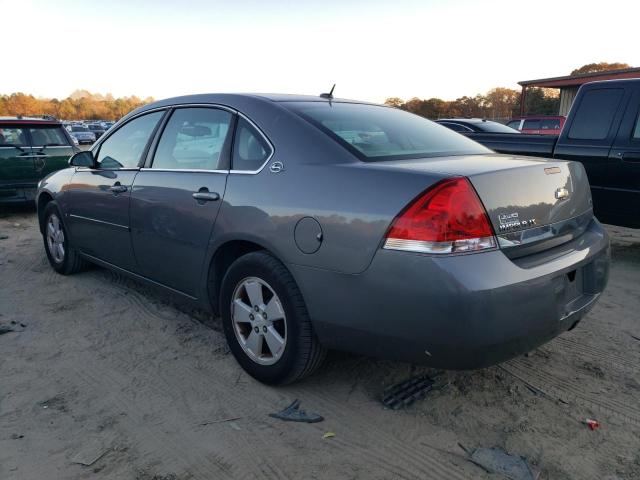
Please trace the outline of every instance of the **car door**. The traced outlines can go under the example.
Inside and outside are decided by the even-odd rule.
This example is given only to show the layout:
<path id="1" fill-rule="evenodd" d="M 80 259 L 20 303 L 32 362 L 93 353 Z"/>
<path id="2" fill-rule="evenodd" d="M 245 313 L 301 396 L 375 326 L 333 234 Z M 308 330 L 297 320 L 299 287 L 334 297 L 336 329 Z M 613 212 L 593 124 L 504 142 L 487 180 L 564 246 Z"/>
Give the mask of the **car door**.
<path id="1" fill-rule="evenodd" d="M 624 103 L 627 95 L 624 88 L 619 86 L 606 87 L 599 86 L 584 92 L 579 98 L 579 104 L 572 107 L 572 113 L 559 139 L 554 152 L 554 157 L 561 159 L 579 161 L 584 165 L 591 188 L 595 214 L 600 217 L 606 214 L 610 209 L 608 194 L 606 190 L 607 180 L 607 167 L 610 151 L 622 117 Z"/>
<path id="2" fill-rule="evenodd" d="M 96 168 L 78 168 L 69 185 L 67 191 L 69 210 L 67 218 L 73 244 L 83 252 L 96 258 L 127 270 L 136 272 L 137 268 L 130 239 L 129 204 L 131 189 L 141 161 L 144 157 L 156 128 L 165 112 L 157 111 L 136 117 L 124 124 L 98 145 L 94 154 L 96 161 Z"/>
<path id="3" fill-rule="evenodd" d="M 74 154 L 74 149 L 68 137 L 64 134 L 62 126 L 58 125 L 38 125 L 29 127 L 28 132 L 31 142 L 32 149 L 36 174 L 38 178 L 42 178 L 55 171 L 68 167 L 68 160 Z"/>
<path id="4" fill-rule="evenodd" d="M 173 110 L 154 145 L 147 165 L 136 176 L 131 195 L 131 218 L 132 240 L 137 261 L 143 276 L 193 297 L 197 297 L 204 261 L 212 230 L 224 196 L 229 167 L 234 114 L 226 109 L 211 107 L 181 107 Z"/>
<path id="5" fill-rule="evenodd" d="M 37 182 L 31 148 L 28 143 L 26 132 L 24 128 L 18 125 L 13 126 L 7 125 L 0 125 L 0 200 L 14 197 L 23 198 L 25 188 L 35 188 Z"/>
<path id="6" fill-rule="evenodd" d="M 607 178 L 605 188 L 607 192 L 606 207 L 607 214 L 613 222 L 640 229 L 640 89 L 636 89 L 629 101 L 613 147 L 610 152 L 607 169 Z"/>

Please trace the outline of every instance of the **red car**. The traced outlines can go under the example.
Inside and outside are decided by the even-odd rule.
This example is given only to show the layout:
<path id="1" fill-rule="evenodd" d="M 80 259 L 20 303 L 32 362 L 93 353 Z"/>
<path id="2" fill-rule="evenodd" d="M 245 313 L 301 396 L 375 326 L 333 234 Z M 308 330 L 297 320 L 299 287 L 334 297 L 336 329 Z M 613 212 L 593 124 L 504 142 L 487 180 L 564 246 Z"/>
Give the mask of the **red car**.
<path id="1" fill-rule="evenodd" d="M 566 117 L 562 116 L 525 116 L 521 117 L 516 117 L 510 120 L 506 125 L 523 133 L 532 134 L 559 135 L 565 123 Z"/>

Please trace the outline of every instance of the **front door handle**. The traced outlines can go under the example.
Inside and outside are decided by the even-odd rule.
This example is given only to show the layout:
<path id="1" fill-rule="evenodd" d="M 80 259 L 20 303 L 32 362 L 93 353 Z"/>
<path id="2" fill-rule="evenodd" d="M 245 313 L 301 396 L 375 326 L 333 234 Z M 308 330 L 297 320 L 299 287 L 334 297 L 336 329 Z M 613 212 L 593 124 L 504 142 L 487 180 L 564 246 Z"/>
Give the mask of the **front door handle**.
<path id="1" fill-rule="evenodd" d="M 214 192 L 203 191 L 193 192 L 192 196 L 196 201 L 201 202 L 216 201 L 220 199 L 220 195 L 218 193 Z"/>
<path id="2" fill-rule="evenodd" d="M 117 184 L 114 185 L 110 187 L 109 186 L 109 191 L 113 192 L 115 194 L 123 193 L 127 191 L 127 187 L 123 185 Z"/>

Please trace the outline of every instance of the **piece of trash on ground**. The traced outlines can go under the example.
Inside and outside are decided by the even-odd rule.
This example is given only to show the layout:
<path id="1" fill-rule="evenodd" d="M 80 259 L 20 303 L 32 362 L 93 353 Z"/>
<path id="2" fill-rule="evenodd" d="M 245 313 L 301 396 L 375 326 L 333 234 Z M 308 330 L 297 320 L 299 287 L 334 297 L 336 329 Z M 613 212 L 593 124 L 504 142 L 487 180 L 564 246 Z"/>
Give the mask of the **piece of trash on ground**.
<path id="1" fill-rule="evenodd" d="M 479 448 L 474 450 L 470 458 L 472 462 L 481 467 L 490 473 L 498 473 L 503 475 L 512 480 L 535 480 L 535 477 L 528 463 L 525 458 L 521 456 L 508 454 L 498 446 L 491 448 Z"/>
<path id="2" fill-rule="evenodd" d="M 325 439 L 332 438 L 336 436 L 334 432 L 330 432 L 330 431 L 324 434 L 322 438 Z"/>
<path id="3" fill-rule="evenodd" d="M 17 322 L 12 320 L 8 325 L 6 324 L 0 324 L 0 335 L 1 335 L 13 332 L 19 332 L 24 331 L 27 325 L 23 323 Z"/>
<path id="4" fill-rule="evenodd" d="M 600 423 L 596 420 L 587 418 L 586 420 L 585 418 L 585 423 L 589 428 L 589 429 L 593 431 L 600 427 Z"/>
<path id="5" fill-rule="evenodd" d="M 382 398 L 382 402 L 385 407 L 395 410 L 411 405 L 416 401 L 424 398 L 434 387 L 434 380 L 427 376 L 418 376 L 394 385 L 384 390 Z"/>
<path id="6" fill-rule="evenodd" d="M 236 417 L 232 417 L 219 419 L 205 422 L 198 424 L 201 426 L 205 426 L 213 424 L 223 423 L 238 420 L 244 418 L 242 417 L 238 416 Z"/>
<path id="7" fill-rule="evenodd" d="M 276 413 L 270 413 L 269 416 L 275 418 L 285 421 L 301 422 L 306 423 L 315 423 L 323 421 L 325 419 L 320 415 L 312 412 L 308 412 L 299 409 L 300 405 L 300 400 L 296 399 L 288 406 L 284 409 Z"/>

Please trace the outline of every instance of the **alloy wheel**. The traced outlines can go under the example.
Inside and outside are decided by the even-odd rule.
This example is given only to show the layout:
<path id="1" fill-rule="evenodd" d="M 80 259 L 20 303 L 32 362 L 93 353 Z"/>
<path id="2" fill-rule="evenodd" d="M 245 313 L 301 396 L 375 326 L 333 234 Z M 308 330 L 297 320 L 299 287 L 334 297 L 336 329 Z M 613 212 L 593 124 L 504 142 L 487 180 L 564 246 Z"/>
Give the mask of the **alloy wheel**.
<path id="1" fill-rule="evenodd" d="M 256 363 L 263 365 L 272 365 L 280 359 L 284 352 L 287 340 L 287 327 L 286 318 L 282 304 L 278 296 L 270 285 L 262 279 L 255 277 L 248 277 L 239 282 L 233 293 L 231 307 L 231 315 L 234 332 L 237 340 L 247 356 Z"/>
<path id="2" fill-rule="evenodd" d="M 61 222 L 56 213 L 49 216 L 46 227 L 46 239 L 49 252 L 56 263 L 62 263 L 65 258 L 65 249 L 64 244 L 65 240 L 64 233 Z"/>

